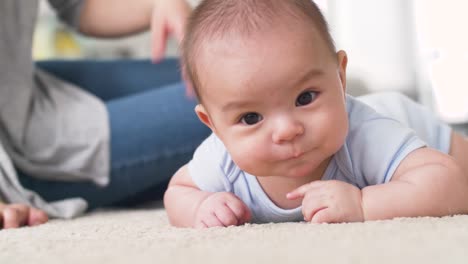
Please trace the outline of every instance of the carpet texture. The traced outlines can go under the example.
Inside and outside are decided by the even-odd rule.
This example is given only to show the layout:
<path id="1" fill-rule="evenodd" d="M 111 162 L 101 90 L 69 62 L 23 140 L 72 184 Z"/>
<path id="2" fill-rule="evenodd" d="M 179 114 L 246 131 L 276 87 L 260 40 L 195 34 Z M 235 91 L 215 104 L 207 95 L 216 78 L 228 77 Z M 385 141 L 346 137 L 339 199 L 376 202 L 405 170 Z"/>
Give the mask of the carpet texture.
<path id="1" fill-rule="evenodd" d="M 271 224 L 199 230 L 174 228 L 169 226 L 164 209 L 151 209 L 100 211 L 71 221 L 55 220 L 38 227 L 0 231 L 0 264 L 27 263 L 80 263 L 103 264 L 130 263 L 134 264 L 149 263 L 270 263 L 380 263 L 468 263 L 468 216 L 436 218 L 400 219 L 365 223 L 316 225 L 304 223 Z"/>

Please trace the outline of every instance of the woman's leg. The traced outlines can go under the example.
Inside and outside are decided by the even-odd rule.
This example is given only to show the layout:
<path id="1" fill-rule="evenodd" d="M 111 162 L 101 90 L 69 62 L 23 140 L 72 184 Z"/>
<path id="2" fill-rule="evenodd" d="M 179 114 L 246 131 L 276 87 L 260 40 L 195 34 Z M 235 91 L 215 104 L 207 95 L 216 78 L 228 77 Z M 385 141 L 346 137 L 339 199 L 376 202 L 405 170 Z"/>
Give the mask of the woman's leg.
<path id="1" fill-rule="evenodd" d="M 179 84 L 163 87 L 108 101 L 107 106 L 109 111 L 111 134 L 111 181 L 107 187 L 101 188 L 87 182 L 77 183 L 46 181 L 22 175 L 20 177 L 22 184 L 29 189 L 36 191 L 48 201 L 58 200 L 71 197 L 84 197 L 92 208 L 110 205 L 129 199 L 134 199 L 136 195 L 146 192 L 150 189 L 159 190 L 153 194 L 153 198 L 160 198 L 164 190 L 163 187 L 178 168 L 189 161 L 196 147 L 209 135 L 209 131 L 197 118 L 194 109 L 196 102 L 185 96 L 185 87 L 180 82 Z"/>
<path id="2" fill-rule="evenodd" d="M 38 67 L 62 79 L 72 83 L 106 101 L 145 91 L 149 89 L 153 89 L 181 81 L 181 78 L 177 59 L 168 59 L 154 65 L 148 60 L 118 60 L 100 61 L 84 60 L 68 61 L 64 60 L 50 61 L 42 61 L 36 63 Z"/>

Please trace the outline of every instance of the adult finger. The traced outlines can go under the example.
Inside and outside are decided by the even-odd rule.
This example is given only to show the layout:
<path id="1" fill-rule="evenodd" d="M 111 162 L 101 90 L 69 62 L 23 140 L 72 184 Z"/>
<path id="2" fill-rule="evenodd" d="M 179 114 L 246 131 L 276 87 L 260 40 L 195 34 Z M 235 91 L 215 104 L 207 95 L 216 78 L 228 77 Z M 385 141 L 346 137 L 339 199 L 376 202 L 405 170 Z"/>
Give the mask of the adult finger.
<path id="1" fill-rule="evenodd" d="M 3 210 L 6 206 L 4 203 L 0 202 L 0 228 L 4 227 L 3 226 Z"/>
<path id="2" fill-rule="evenodd" d="M 193 85 L 190 79 L 191 78 L 188 78 L 186 71 L 183 67 L 182 70 L 182 78 L 185 85 L 185 93 L 188 98 L 192 99 L 196 97 L 195 91 L 194 90 Z"/>
<path id="3" fill-rule="evenodd" d="M 184 1 L 182 1 L 180 7 L 179 6 L 177 10 L 178 10 L 177 14 L 174 15 L 170 23 L 170 28 L 172 33 L 180 45 L 183 39 L 185 34 L 186 24 L 192 10 L 190 6 Z"/>
<path id="4" fill-rule="evenodd" d="M 161 60 L 164 56 L 166 47 L 166 42 L 168 34 L 167 24 L 157 11 L 153 16 L 151 26 L 152 51 L 152 58 L 153 62 L 157 62 Z"/>
<path id="5" fill-rule="evenodd" d="M 17 228 L 22 226 L 26 223 L 27 217 L 27 210 L 21 210 L 17 208 L 10 206 L 3 209 L 3 228 L 8 229 L 13 228 Z"/>
<path id="6" fill-rule="evenodd" d="M 27 222 L 27 223 L 29 226 L 33 226 L 43 224 L 47 222 L 48 220 L 48 216 L 44 211 L 34 208 L 30 208 L 29 212 L 29 216 Z"/>

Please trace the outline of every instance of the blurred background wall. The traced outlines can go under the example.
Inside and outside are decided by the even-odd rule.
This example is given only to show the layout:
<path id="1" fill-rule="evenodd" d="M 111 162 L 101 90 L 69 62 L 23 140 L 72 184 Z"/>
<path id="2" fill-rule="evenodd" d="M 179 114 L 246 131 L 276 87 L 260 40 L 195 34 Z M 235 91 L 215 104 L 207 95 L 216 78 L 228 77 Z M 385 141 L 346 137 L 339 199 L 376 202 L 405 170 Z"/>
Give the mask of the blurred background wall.
<path id="1" fill-rule="evenodd" d="M 465 29 L 468 24 L 468 0 L 316 0 L 322 9 L 328 20 L 338 48 L 347 50 L 349 58 L 349 79 L 350 93 L 357 95 L 373 92 L 386 91 L 400 91 L 432 108 L 444 121 L 454 124 L 464 124 L 468 122 L 468 84 L 465 80 L 468 73 L 468 34 Z M 42 1 L 38 25 L 35 36 L 34 55 L 36 59 L 66 58 L 71 59 L 82 58 L 103 59 L 126 58 L 149 58 L 151 45 L 149 34 L 145 33 L 138 36 L 116 40 L 98 40 L 78 35 L 59 23 L 45 1 Z M 172 39 L 168 46 L 167 56 L 177 56 L 177 44 Z M 196 5 L 200 0 L 190 0 L 191 5 Z"/>

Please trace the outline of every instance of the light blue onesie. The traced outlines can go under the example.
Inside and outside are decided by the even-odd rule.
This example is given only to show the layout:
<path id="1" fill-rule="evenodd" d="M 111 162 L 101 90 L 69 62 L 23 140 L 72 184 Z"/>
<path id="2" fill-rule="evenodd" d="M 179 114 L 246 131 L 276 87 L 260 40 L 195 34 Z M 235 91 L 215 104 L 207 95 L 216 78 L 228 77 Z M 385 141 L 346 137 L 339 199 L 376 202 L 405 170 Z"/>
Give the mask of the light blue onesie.
<path id="1" fill-rule="evenodd" d="M 321 180 L 340 180 L 354 185 L 359 188 L 388 182 L 400 163 L 410 152 L 427 145 L 446 153 L 449 151 L 451 129 L 434 118 L 430 112 L 402 95 L 394 94 L 365 97 L 364 103 L 350 96 L 346 97 L 347 109 L 349 120 L 349 131 L 345 143 L 341 148 L 332 158 Z M 203 191 L 216 192 L 231 192 L 238 196 L 252 211 L 252 222 L 259 223 L 297 221 L 303 221 L 301 207 L 285 210 L 275 205 L 265 193 L 255 177 L 240 169 L 234 162 L 219 138 L 212 134 L 199 146 L 188 166 L 189 172 L 196 185 Z M 393 117 L 401 120 L 401 122 L 381 114 L 387 112 Z M 378 112 L 366 104 L 370 105 L 376 104 Z"/>

